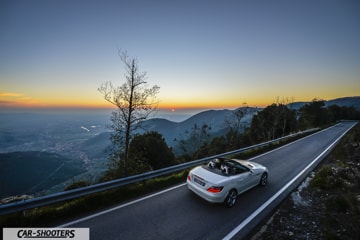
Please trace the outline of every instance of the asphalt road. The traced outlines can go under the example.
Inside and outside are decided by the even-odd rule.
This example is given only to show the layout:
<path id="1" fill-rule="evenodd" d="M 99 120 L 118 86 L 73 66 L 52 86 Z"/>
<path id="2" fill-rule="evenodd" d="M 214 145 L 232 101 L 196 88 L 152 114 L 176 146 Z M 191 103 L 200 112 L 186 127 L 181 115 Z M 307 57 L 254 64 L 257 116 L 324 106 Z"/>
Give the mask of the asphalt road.
<path id="1" fill-rule="evenodd" d="M 110 210 L 65 224 L 59 227 L 83 227 L 90 228 L 90 239 L 97 239 L 198 239 L 243 239 L 267 216 L 273 211 L 276 207 L 306 176 L 325 156 L 339 139 L 356 123 L 353 122 L 342 122 L 332 127 L 267 153 L 251 159 L 268 167 L 269 171 L 269 181 L 267 187 L 257 187 L 239 196 L 236 205 L 229 209 L 220 204 L 211 204 L 198 197 L 187 189 L 186 185 L 182 184 L 153 195 L 122 205 Z"/>

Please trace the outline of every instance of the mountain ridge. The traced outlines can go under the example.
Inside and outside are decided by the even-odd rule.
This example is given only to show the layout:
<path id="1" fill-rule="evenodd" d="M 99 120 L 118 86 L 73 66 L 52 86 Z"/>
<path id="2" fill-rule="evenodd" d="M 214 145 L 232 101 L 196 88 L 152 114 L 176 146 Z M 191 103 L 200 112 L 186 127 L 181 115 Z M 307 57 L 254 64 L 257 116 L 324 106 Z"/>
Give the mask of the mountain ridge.
<path id="1" fill-rule="evenodd" d="M 149 131 L 155 131 L 161 133 L 169 147 L 172 147 L 176 153 L 176 147 L 181 140 L 186 140 L 195 124 L 200 127 L 205 124 L 212 128 L 207 132 L 213 136 L 221 134 L 226 130 L 225 121 L 227 117 L 230 117 L 233 112 L 239 109 L 245 109 L 246 113 L 242 120 L 242 124 L 249 126 L 251 124 L 252 116 L 264 108 L 250 107 L 243 107 L 232 110 L 227 109 L 219 110 L 207 110 L 193 115 L 185 120 L 178 122 L 171 121 L 163 118 L 154 118 L 146 120 L 142 123 L 142 129 L 135 133 L 142 134 Z M 330 106 L 334 104 L 347 107 L 354 107 L 358 110 L 360 110 L 360 97 L 346 97 L 325 101 L 326 106 Z M 107 144 L 94 141 L 91 145 L 90 149 L 99 149 L 99 146 L 105 147 L 111 144 L 110 141 L 104 139 L 109 139 L 111 132 L 102 133 L 102 135 L 96 138 L 108 141 Z M 306 104 L 312 103 L 310 102 L 296 102 L 288 104 L 289 108 L 297 110 Z M 87 146 L 90 142 L 85 143 Z"/>
<path id="2" fill-rule="evenodd" d="M 137 134 L 142 134 L 151 131 L 155 131 L 161 134 L 164 138 L 169 147 L 176 147 L 181 140 L 186 140 L 194 127 L 200 128 L 204 125 L 208 125 L 208 133 L 212 135 L 218 135 L 222 133 L 226 128 L 225 120 L 231 116 L 233 112 L 238 109 L 232 110 L 224 109 L 222 110 L 209 110 L 198 113 L 183 121 L 179 122 L 175 122 L 162 118 L 154 118 L 146 120 L 141 124 L 141 130 L 136 131 Z M 261 110 L 261 108 L 243 107 L 245 114 L 242 120 L 242 124 L 249 125 L 254 114 Z M 98 148 L 98 146 L 88 146 L 98 144 L 100 143 L 90 139 L 84 143 L 87 149 L 89 147 L 91 148 L 89 149 Z M 100 133 L 96 138 L 104 140 L 106 135 L 110 138 L 111 132 Z M 105 147 L 106 144 L 102 143 L 101 146 Z"/>

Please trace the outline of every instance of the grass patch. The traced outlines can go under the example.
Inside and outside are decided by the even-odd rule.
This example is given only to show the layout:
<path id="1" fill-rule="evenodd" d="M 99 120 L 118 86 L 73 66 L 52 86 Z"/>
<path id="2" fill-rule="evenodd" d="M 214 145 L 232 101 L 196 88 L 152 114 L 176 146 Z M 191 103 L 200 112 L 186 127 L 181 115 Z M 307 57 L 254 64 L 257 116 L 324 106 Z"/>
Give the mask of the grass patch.
<path id="1" fill-rule="evenodd" d="M 317 192 L 323 204 L 323 213 L 322 222 L 323 236 L 327 239 L 341 239 L 341 236 L 348 236 L 350 235 L 360 237 L 360 232 L 358 226 L 360 222 L 360 145 L 360 125 L 357 125 L 345 136 L 333 150 L 329 156 L 330 162 L 319 166 L 315 176 L 311 182 L 310 187 Z"/>

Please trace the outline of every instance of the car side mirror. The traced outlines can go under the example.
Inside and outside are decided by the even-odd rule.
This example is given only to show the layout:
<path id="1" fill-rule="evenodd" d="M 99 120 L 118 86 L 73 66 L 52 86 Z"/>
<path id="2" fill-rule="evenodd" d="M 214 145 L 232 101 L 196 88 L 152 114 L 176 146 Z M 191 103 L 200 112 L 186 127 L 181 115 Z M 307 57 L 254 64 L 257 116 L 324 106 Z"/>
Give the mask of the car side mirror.
<path id="1" fill-rule="evenodd" d="M 253 173 L 254 175 L 254 171 L 251 169 L 249 173 L 252 175 Z"/>

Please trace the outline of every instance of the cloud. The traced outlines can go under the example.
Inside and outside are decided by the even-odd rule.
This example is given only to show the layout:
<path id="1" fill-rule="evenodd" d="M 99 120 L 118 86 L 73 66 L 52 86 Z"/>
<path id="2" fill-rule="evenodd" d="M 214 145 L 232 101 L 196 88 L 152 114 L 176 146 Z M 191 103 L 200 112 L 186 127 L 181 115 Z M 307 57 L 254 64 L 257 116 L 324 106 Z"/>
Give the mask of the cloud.
<path id="1" fill-rule="evenodd" d="M 7 108 L 11 108 L 18 105 L 17 104 L 15 101 L 11 101 L 3 100 L 0 99 L 0 109 Z"/>
<path id="2" fill-rule="evenodd" d="M 0 97 L 18 97 L 22 96 L 22 94 L 10 92 L 0 92 Z"/>
<path id="3" fill-rule="evenodd" d="M 31 97 L 29 97 L 19 93 L 9 92 L 0 92 L 0 107 L 17 107 L 32 106 L 37 105 L 41 102 L 37 99 L 35 99 Z"/>
<path id="4" fill-rule="evenodd" d="M 3 100 L 0 99 L 0 106 L 5 105 L 10 105 L 16 103 L 12 101 L 7 101 Z"/>

